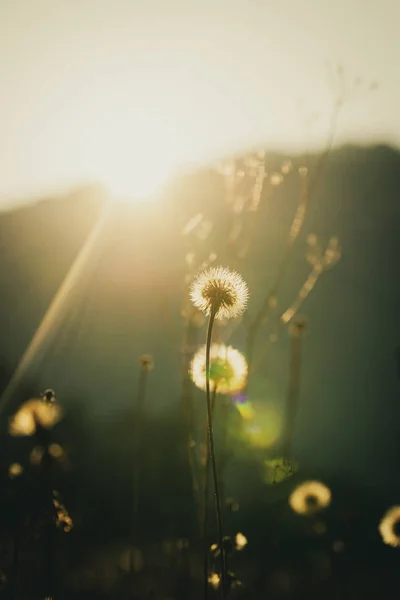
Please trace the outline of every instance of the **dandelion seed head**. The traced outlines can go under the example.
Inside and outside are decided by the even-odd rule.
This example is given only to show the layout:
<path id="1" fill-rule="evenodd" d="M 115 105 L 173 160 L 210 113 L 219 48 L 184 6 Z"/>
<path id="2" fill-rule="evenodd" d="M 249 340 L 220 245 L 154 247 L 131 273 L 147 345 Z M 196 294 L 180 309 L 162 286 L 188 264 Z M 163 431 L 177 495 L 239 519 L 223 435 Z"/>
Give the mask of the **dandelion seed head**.
<path id="1" fill-rule="evenodd" d="M 49 388 L 44 391 L 42 395 L 42 399 L 46 402 L 50 404 L 55 402 L 56 400 L 56 396 L 54 390 Z"/>
<path id="2" fill-rule="evenodd" d="M 270 178 L 270 182 L 272 186 L 277 187 L 284 181 L 284 178 L 281 173 L 277 172 L 273 172 L 275 173 L 272 173 Z"/>
<path id="3" fill-rule="evenodd" d="M 207 315 L 215 311 L 215 318 L 220 319 L 226 319 L 238 317 L 243 313 L 246 308 L 249 294 L 247 285 L 244 281 L 239 273 L 219 265 L 218 267 L 210 267 L 199 273 L 192 283 L 190 291 L 190 297 L 194 305 Z"/>
<path id="4" fill-rule="evenodd" d="M 213 572 L 212 572 L 208 578 L 208 581 L 213 588 L 216 589 L 219 587 L 221 578 L 220 577 L 217 573 Z"/>
<path id="5" fill-rule="evenodd" d="M 384 543 L 389 545 L 393 547 L 400 547 L 400 536 L 399 532 L 400 518 L 400 505 L 392 507 L 386 512 L 379 525 L 379 531 Z"/>
<path id="6" fill-rule="evenodd" d="M 10 478 L 14 478 L 20 476 L 22 473 L 23 472 L 23 468 L 21 464 L 19 463 L 13 463 L 9 466 L 9 470 L 8 473 Z"/>
<path id="7" fill-rule="evenodd" d="M 154 369 L 154 362 L 152 356 L 148 354 L 143 354 L 142 356 L 141 354 L 139 361 L 142 369 L 145 371 L 149 372 Z"/>
<path id="8" fill-rule="evenodd" d="M 307 515 L 321 511 L 329 505 L 331 501 L 331 490 L 325 485 L 318 481 L 307 481 L 296 487 L 289 498 L 289 503 L 292 509 L 297 513 Z"/>
<path id="9" fill-rule="evenodd" d="M 221 394 L 232 394 L 241 390 L 245 385 L 248 372 L 248 368 L 246 360 L 242 354 L 235 348 L 221 344 L 216 343 L 211 345 L 210 352 L 210 381 L 213 388 L 216 388 L 217 392 Z M 204 344 L 196 353 L 191 361 L 189 373 L 192 380 L 199 389 L 206 390 L 206 347 Z"/>
<path id="10" fill-rule="evenodd" d="M 44 455 L 45 449 L 41 446 L 35 446 L 30 453 L 30 462 L 34 465 L 40 465 Z"/>
<path id="11" fill-rule="evenodd" d="M 10 419 L 9 428 L 9 433 L 14 436 L 29 436 L 34 434 L 38 425 L 46 429 L 51 429 L 62 417 L 62 411 L 60 405 L 53 401 L 49 402 L 41 398 L 33 398 L 23 404 L 14 416 Z"/>
<path id="12" fill-rule="evenodd" d="M 235 539 L 236 549 L 238 550 L 242 550 L 248 543 L 247 539 L 241 532 L 237 533 Z"/>
<path id="13" fill-rule="evenodd" d="M 48 449 L 50 455 L 54 458 L 60 458 L 62 457 L 64 453 L 63 449 L 60 445 L 56 443 L 51 443 Z"/>

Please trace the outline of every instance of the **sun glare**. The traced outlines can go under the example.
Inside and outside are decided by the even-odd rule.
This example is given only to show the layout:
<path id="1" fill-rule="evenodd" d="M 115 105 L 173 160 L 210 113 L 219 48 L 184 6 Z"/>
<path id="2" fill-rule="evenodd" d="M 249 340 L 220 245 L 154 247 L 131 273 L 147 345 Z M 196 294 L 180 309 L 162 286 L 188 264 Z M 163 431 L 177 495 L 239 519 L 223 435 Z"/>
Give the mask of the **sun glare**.
<path id="1" fill-rule="evenodd" d="M 148 112 L 144 109 L 129 115 L 116 109 L 110 122 L 101 120 L 100 116 L 95 120 L 99 123 L 96 139 L 92 139 L 86 157 L 85 171 L 90 178 L 106 186 L 113 198 L 126 202 L 138 203 L 148 201 L 161 195 L 163 186 L 170 177 L 178 170 L 179 158 L 182 152 L 182 141 L 173 129 L 161 116 L 156 117 Z"/>
<path id="2" fill-rule="evenodd" d="M 151 161 L 140 161 L 134 160 L 130 169 L 126 165 L 115 162 L 115 164 L 111 163 L 103 175 L 103 182 L 107 187 L 114 198 L 118 201 L 133 203 L 139 203 L 146 202 L 157 196 L 162 192 L 162 188 L 171 174 L 172 169 L 168 164 L 158 165 Z"/>

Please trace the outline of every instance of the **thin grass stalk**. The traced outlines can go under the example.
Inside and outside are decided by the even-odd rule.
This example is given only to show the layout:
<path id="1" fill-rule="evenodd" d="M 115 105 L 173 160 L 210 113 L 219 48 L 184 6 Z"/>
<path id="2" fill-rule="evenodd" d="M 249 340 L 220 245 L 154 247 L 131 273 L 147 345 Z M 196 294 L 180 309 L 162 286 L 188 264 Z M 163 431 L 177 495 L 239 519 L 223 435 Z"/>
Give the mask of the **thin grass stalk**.
<path id="1" fill-rule="evenodd" d="M 285 441 L 283 451 L 284 458 L 290 459 L 292 452 L 293 435 L 296 417 L 298 411 L 300 392 L 301 358 L 301 332 L 296 329 L 292 332 L 291 347 L 290 372 L 289 377 L 289 384 L 286 413 L 286 430 Z"/>
<path id="2" fill-rule="evenodd" d="M 51 432 L 46 430 L 37 423 L 36 428 L 35 438 L 37 445 L 43 447 L 45 451 L 41 462 L 40 477 L 41 492 L 43 495 L 43 501 L 45 513 L 45 518 L 43 535 L 44 539 L 44 552 L 46 567 L 46 595 L 53 598 L 56 593 L 57 578 L 56 577 L 56 530 L 57 516 L 53 498 L 53 462 L 49 451 L 49 447 L 52 439 Z"/>
<path id="3" fill-rule="evenodd" d="M 191 346 L 195 344 L 192 333 L 193 328 L 189 319 L 185 326 L 183 343 L 182 376 L 181 408 L 184 430 L 187 458 L 191 475 L 193 497 L 197 507 L 197 511 L 199 530 L 199 534 L 202 535 L 202 514 L 200 496 L 200 488 L 197 474 L 195 464 L 193 441 L 193 417 L 192 394 L 192 387 L 189 374 L 189 353 Z"/>
<path id="4" fill-rule="evenodd" d="M 206 433 L 206 445 L 207 449 L 206 454 L 205 472 L 204 493 L 204 507 L 203 530 L 204 556 L 204 567 L 205 589 L 205 599 L 208 599 L 208 586 L 209 542 L 208 530 L 209 512 L 209 476 L 210 456 L 208 438 L 208 426 L 207 424 Z M 211 403 L 212 419 L 214 418 L 215 404 L 217 390 L 215 385 L 212 394 Z"/>
<path id="5" fill-rule="evenodd" d="M 219 469 L 219 474 L 221 497 L 222 504 L 224 507 L 226 503 L 225 490 L 225 483 L 223 477 L 224 472 L 228 461 L 228 426 L 229 416 L 231 412 L 230 409 L 230 403 L 228 398 L 225 398 L 223 403 L 221 405 L 222 412 L 221 416 L 222 428 L 222 444 L 221 457 Z"/>
<path id="6" fill-rule="evenodd" d="M 136 405 L 134 431 L 134 479 L 133 502 L 132 525 L 132 534 L 133 544 L 138 543 L 138 516 L 139 496 L 140 474 L 140 463 L 139 456 L 142 442 L 141 433 L 143 422 L 143 412 L 146 393 L 146 388 L 148 372 L 146 366 L 142 365 L 141 367 L 139 379 Z"/>
<path id="7" fill-rule="evenodd" d="M 210 315 L 207 334 L 206 349 L 206 386 L 207 408 L 208 440 L 208 449 L 212 466 L 214 486 L 214 492 L 219 544 L 221 556 L 221 567 L 222 593 L 224 600 L 227 598 L 227 580 L 226 557 L 223 541 L 223 529 L 218 482 L 218 476 L 215 456 L 213 430 L 213 422 L 212 407 L 210 389 L 210 351 L 211 347 L 212 331 L 216 313 L 214 308 Z M 208 584 L 208 576 L 207 578 L 207 586 Z"/>

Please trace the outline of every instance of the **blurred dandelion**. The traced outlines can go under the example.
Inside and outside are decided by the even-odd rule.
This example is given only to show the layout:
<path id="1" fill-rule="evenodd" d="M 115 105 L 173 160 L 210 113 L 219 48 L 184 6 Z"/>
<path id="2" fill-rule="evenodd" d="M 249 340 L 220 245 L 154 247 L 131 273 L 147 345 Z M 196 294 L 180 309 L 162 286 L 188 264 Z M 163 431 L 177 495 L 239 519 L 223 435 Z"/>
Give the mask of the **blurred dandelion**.
<path id="1" fill-rule="evenodd" d="M 142 354 L 140 358 L 140 364 L 143 371 L 149 372 L 153 370 L 154 368 L 154 362 L 152 356 L 148 354 Z"/>
<path id="2" fill-rule="evenodd" d="M 296 487 L 289 498 L 289 504 L 294 511 L 299 514 L 309 515 L 320 511 L 329 506 L 331 499 L 331 490 L 325 485 L 318 481 L 307 481 Z"/>
<path id="3" fill-rule="evenodd" d="M 281 173 L 285 175 L 289 174 L 289 173 L 293 168 L 293 164 L 291 160 L 289 159 L 285 161 L 284 161 L 281 167 Z"/>
<path id="4" fill-rule="evenodd" d="M 58 459 L 62 457 L 64 452 L 62 447 L 59 444 L 55 443 L 51 443 L 48 450 L 50 455 L 54 458 Z"/>
<path id="5" fill-rule="evenodd" d="M 245 384 L 248 372 L 247 363 L 243 355 L 236 349 L 230 346 L 215 343 L 211 345 L 210 352 L 210 381 L 219 394 L 232 394 L 241 390 Z M 192 360 L 190 366 L 190 375 L 192 380 L 199 389 L 206 390 L 206 346 L 204 345 L 197 351 Z"/>
<path id="6" fill-rule="evenodd" d="M 271 174 L 270 178 L 270 182 L 272 186 L 277 187 L 283 182 L 284 178 L 282 174 L 278 172 L 275 172 Z"/>
<path id="7" fill-rule="evenodd" d="M 35 446 L 31 451 L 29 457 L 31 464 L 36 465 L 34 466 L 40 465 L 44 455 L 45 451 L 45 449 L 41 446 Z"/>
<path id="8" fill-rule="evenodd" d="M 135 410 L 135 416 L 133 436 L 134 444 L 133 471 L 133 503 L 131 529 L 133 541 L 136 542 L 138 534 L 138 513 L 139 497 L 140 469 L 141 463 L 140 456 L 142 441 L 141 434 L 143 427 L 144 406 L 147 388 L 148 375 L 154 368 L 154 362 L 151 354 L 142 354 L 139 359 L 140 370 L 139 377 L 136 403 Z"/>
<path id="9" fill-rule="evenodd" d="M 46 389 L 41 395 L 42 398 L 46 403 L 51 404 L 55 402 L 56 402 L 56 397 L 55 393 L 53 389 L 49 388 L 50 389 Z"/>
<path id="10" fill-rule="evenodd" d="M 303 165 L 298 168 L 299 175 L 302 177 L 306 177 L 308 172 L 308 170 L 306 166 Z"/>
<path id="11" fill-rule="evenodd" d="M 212 587 L 216 590 L 219 587 L 221 579 L 219 575 L 217 573 L 213 572 L 212 572 L 208 578 L 208 581 Z"/>
<path id="12" fill-rule="evenodd" d="M 241 550 L 248 544 L 247 538 L 241 533 L 240 532 L 236 534 L 235 539 L 236 550 L 240 551 Z"/>
<path id="13" fill-rule="evenodd" d="M 215 319 L 228 318 L 234 318 L 240 316 L 246 308 L 249 292 L 246 284 L 238 273 L 221 266 L 218 267 L 211 267 L 200 273 L 194 280 L 191 287 L 190 296 L 193 304 L 207 315 L 213 314 Z"/>
<path id="14" fill-rule="evenodd" d="M 10 478 L 12 479 L 17 477 L 21 475 L 23 472 L 23 468 L 21 464 L 19 463 L 12 463 L 9 467 L 8 473 Z"/>
<path id="15" fill-rule="evenodd" d="M 10 420 L 9 425 L 9 433 L 13 436 L 30 436 L 35 434 L 38 425 L 45 429 L 50 429 L 62 419 L 62 411 L 60 405 L 53 401 L 49 402 L 41 398 L 33 398 L 24 403 L 17 412 Z"/>
<path id="16" fill-rule="evenodd" d="M 385 544 L 387 544 L 393 547 L 400 547 L 400 505 L 396 505 L 391 508 L 386 512 L 379 525 L 379 531 Z"/>

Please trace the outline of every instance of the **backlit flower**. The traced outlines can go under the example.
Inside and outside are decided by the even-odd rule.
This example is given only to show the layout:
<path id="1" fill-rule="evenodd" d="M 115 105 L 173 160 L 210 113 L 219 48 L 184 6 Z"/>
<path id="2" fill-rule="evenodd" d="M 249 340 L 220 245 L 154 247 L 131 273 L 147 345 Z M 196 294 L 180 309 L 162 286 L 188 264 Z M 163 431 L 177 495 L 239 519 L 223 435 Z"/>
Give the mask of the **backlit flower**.
<path id="1" fill-rule="evenodd" d="M 210 352 L 210 377 L 211 387 L 216 389 L 219 394 L 231 394 L 240 391 L 245 385 L 248 372 L 248 368 L 247 363 L 243 355 L 233 347 L 215 343 L 211 345 Z M 193 358 L 190 365 L 190 374 L 191 378 L 197 387 L 206 391 L 206 346 L 202 346 L 196 353 Z"/>
<path id="2" fill-rule="evenodd" d="M 400 534 L 399 530 L 400 522 L 400 506 L 398 505 L 389 509 L 385 514 L 379 525 L 379 531 L 381 535 L 384 542 L 385 543 L 394 547 L 400 547 Z"/>
<path id="3" fill-rule="evenodd" d="M 46 429 L 52 428 L 62 417 L 62 411 L 60 405 L 55 402 L 48 403 L 47 401 L 41 398 L 32 398 L 23 404 L 14 416 L 10 419 L 9 428 L 9 433 L 14 436 L 29 436 L 34 434 L 38 425 Z"/>
<path id="4" fill-rule="evenodd" d="M 247 285 L 242 278 L 240 274 L 224 267 L 210 267 L 198 274 L 191 285 L 190 296 L 193 304 L 203 312 L 208 315 L 214 312 L 217 319 L 226 319 L 238 317 L 246 308 L 248 298 L 249 294 Z"/>
<path id="5" fill-rule="evenodd" d="M 298 486 L 292 493 L 289 498 L 289 503 L 291 507 L 296 513 L 308 515 L 319 511 L 327 507 L 331 501 L 331 492 L 329 488 L 321 482 L 315 481 L 307 481 Z"/>

